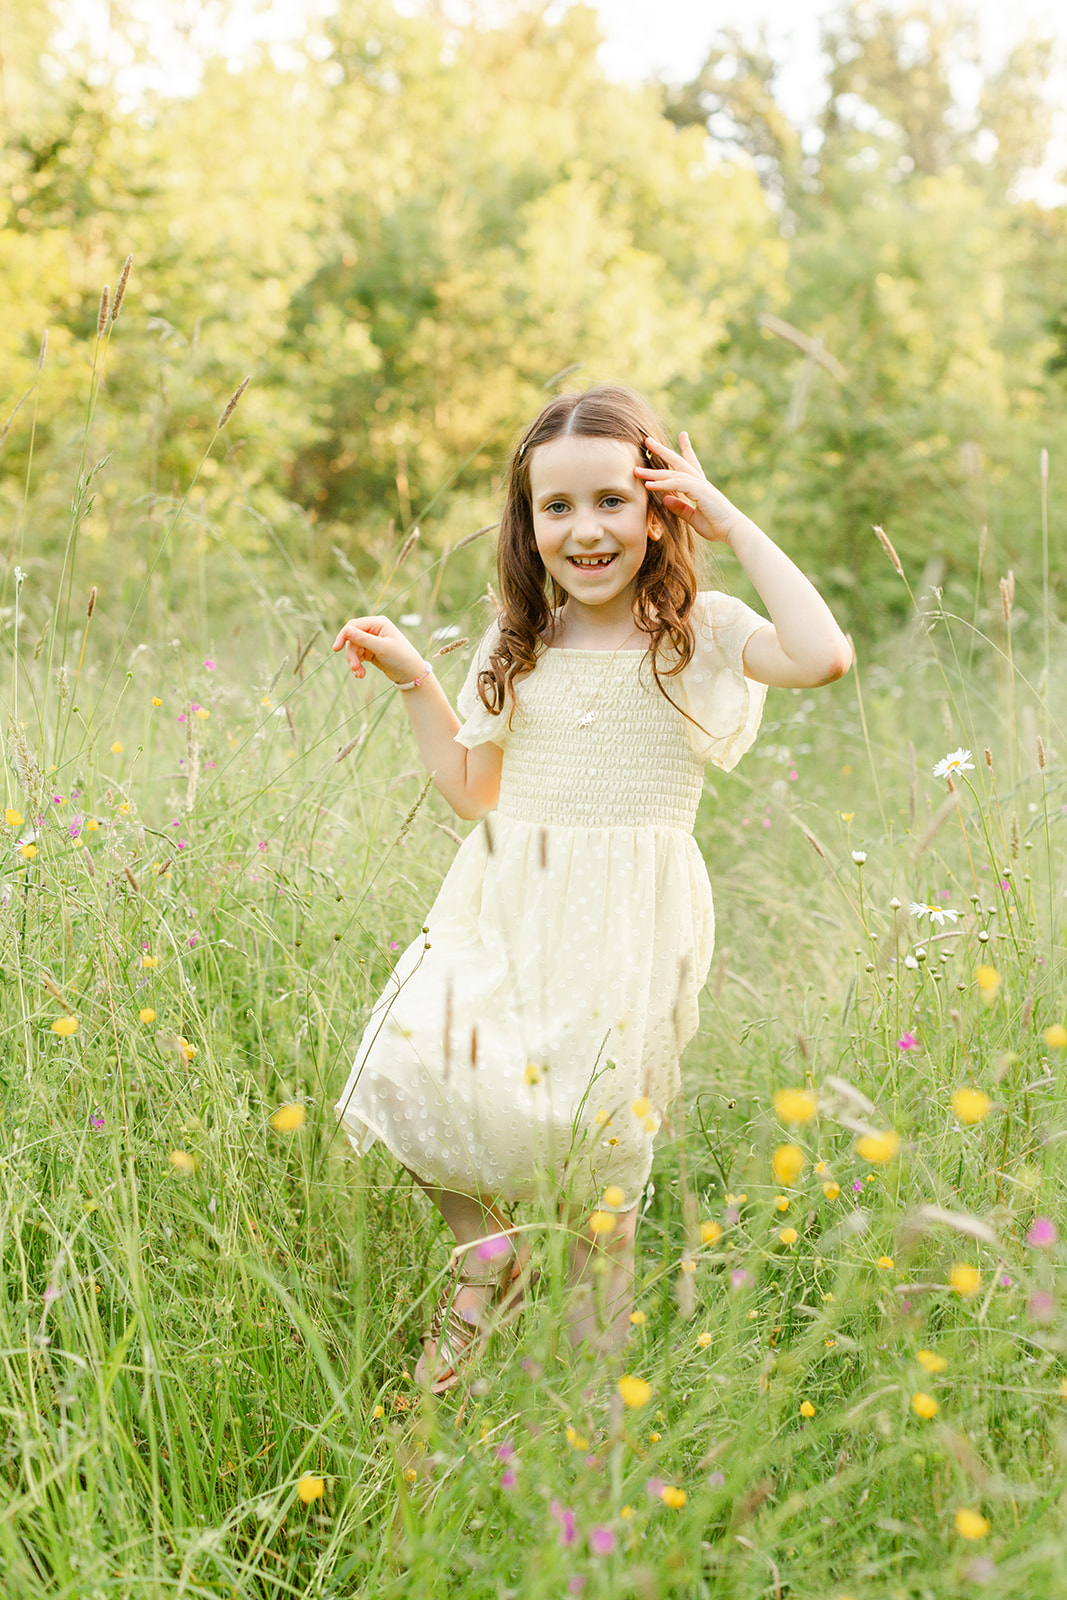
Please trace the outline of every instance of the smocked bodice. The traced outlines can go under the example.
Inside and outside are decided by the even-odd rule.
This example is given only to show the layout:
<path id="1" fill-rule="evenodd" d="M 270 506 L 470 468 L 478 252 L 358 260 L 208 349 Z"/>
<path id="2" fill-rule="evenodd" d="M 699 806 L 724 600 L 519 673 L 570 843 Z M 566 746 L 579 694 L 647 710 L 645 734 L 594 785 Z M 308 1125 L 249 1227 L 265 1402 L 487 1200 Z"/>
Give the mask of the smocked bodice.
<path id="1" fill-rule="evenodd" d="M 538 659 L 536 670 L 517 685 L 515 714 L 504 750 L 498 812 L 510 818 L 551 826 L 628 827 L 658 826 L 692 831 L 702 787 L 702 763 L 692 747 L 685 718 L 656 687 L 645 651 L 608 652 L 548 648 Z"/>

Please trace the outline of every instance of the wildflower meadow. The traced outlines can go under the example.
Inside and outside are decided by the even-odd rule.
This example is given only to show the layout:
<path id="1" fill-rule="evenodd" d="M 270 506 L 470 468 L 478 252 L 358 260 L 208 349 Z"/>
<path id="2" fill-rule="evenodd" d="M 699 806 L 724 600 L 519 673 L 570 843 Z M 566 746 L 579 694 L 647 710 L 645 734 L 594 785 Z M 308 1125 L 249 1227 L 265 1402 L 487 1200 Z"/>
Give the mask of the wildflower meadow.
<path id="1" fill-rule="evenodd" d="M 232 541 L 199 499 L 200 468 L 125 505 L 127 562 L 82 530 L 108 463 L 97 449 L 99 387 L 123 322 L 111 300 L 85 346 L 86 422 L 39 486 L 31 452 L 4 575 L 4 795 L 0 922 L 0 1439 L 0 1568 L 9 1600 L 398 1596 L 903 1600 L 1067 1595 L 1067 1313 L 1065 892 L 1065 640 L 1047 570 L 996 572 L 991 548 L 970 603 L 917 583 L 880 529 L 886 571 L 909 596 L 905 630 L 858 644 L 855 671 L 819 695 L 774 690 L 757 749 L 732 776 L 710 771 L 697 830 L 717 898 L 717 948 L 700 1024 L 642 1206 L 634 1326 L 619 1358 L 571 1355 L 562 1331 L 564 1228 L 550 1202 L 513 1212 L 541 1270 L 524 1308 L 454 1391 L 432 1399 L 412 1381 L 420 1334 L 446 1278 L 448 1248 L 428 1204 L 380 1146 L 359 1163 L 338 1134 L 332 1107 L 375 993 L 421 921 L 464 828 L 425 782 L 397 697 L 373 677 L 355 684 L 328 646 L 344 617 L 379 608 L 406 622 L 453 693 L 488 617 L 492 533 L 433 549 L 403 529 L 360 568 Z M 204 460 L 219 458 L 249 401 L 235 374 Z M 38 507 L 71 502 L 61 539 L 44 540 Z M 18 419 L 45 426 L 45 382 Z M 1048 458 L 1039 476 L 1048 546 Z"/>

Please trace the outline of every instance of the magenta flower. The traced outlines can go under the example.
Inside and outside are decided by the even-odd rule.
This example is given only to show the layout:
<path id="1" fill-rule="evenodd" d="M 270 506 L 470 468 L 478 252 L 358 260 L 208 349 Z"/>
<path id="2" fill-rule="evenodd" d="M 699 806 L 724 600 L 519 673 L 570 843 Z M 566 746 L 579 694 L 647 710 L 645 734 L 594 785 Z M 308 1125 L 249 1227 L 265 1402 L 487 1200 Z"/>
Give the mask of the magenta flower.
<path id="1" fill-rule="evenodd" d="M 559 1526 L 559 1543 L 564 1546 L 570 1546 L 576 1541 L 577 1535 L 576 1517 L 574 1511 L 568 1507 L 564 1507 L 557 1499 L 553 1499 L 550 1504 L 550 1515 L 555 1519 Z"/>
<path id="2" fill-rule="evenodd" d="M 730 1282 L 731 1288 L 736 1290 L 742 1287 L 751 1280 L 747 1271 L 742 1268 L 735 1268 L 730 1275 Z"/>
<path id="3" fill-rule="evenodd" d="M 615 1532 L 609 1527 L 599 1525 L 593 1527 L 589 1533 L 589 1543 L 591 1552 L 595 1555 L 606 1556 L 613 1553 L 617 1543 Z"/>
<path id="4" fill-rule="evenodd" d="M 646 1491 L 651 1497 L 659 1499 L 662 1498 L 662 1492 L 665 1486 L 665 1482 L 662 1478 L 656 1477 L 651 1477 L 646 1482 Z"/>
<path id="5" fill-rule="evenodd" d="M 1001 1275 L 999 1282 L 1001 1287 L 1008 1288 L 1013 1286 L 1014 1281 L 1009 1274 L 1005 1273 Z"/>
<path id="6" fill-rule="evenodd" d="M 709 1476 L 707 1481 L 709 1487 L 722 1487 L 725 1483 L 725 1475 L 723 1471 L 719 1470 L 715 1470 Z"/>
<path id="7" fill-rule="evenodd" d="M 1056 1306 L 1052 1294 L 1040 1290 L 1034 1292 L 1029 1301 L 1028 1309 L 1031 1320 L 1039 1324 L 1047 1324 L 1055 1320 Z"/>
<path id="8" fill-rule="evenodd" d="M 1026 1238 L 1027 1244 L 1035 1248 L 1049 1248 L 1057 1242 L 1058 1236 L 1056 1227 L 1048 1217 L 1038 1215 L 1034 1220 Z"/>
<path id="9" fill-rule="evenodd" d="M 209 658 L 204 660 L 203 666 L 210 671 L 214 671 L 216 667 L 216 663 L 215 660 Z"/>
<path id="10" fill-rule="evenodd" d="M 571 1577 L 568 1581 L 568 1592 L 574 1594 L 579 1594 L 583 1592 L 587 1582 L 586 1575 L 576 1574 Z"/>
<path id="11" fill-rule="evenodd" d="M 510 1489 L 515 1487 L 517 1480 L 517 1471 L 513 1468 L 508 1468 L 502 1475 L 500 1481 L 500 1487 L 503 1489 Z"/>
<path id="12" fill-rule="evenodd" d="M 500 1461 L 507 1462 L 515 1453 L 514 1445 L 511 1440 L 505 1440 L 495 1448 L 495 1454 Z"/>
<path id="13" fill-rule="evenodd" d="M 480 1261 L 491 1262 L 501 1260 L 511 1252 L 511 1244 L 506 1235 L 496 1235 L 482 1240 L 476 1247 L 475 1254 Z"/>
<path id="14" fill-rule="evenodd" d="M 61 1293 L 59 1287 L 54 1284 L 50 1284 L 43 1293 L 43 1304 L 47 1305 L 59 1298 Z"/>
<path id="15" fill-rule="evenodd" d="M 899 1051 L 904 1052 L 917 1048 L 919 1042 L 916 1036 L 912 1032 L 908 1031 L 903 1034 L 896 1042 L 896 1047 Z"/>
<path id="16" fill-rule="evenodd" d="M 99 1129 L 105 1127 L 105 1121 L 104 1117 L 100 1111 L 96 1111 L 90 1117 L 89 1121 L 92 1128 Z"/>
<path id="17" fill-rule="evenodd" d="M 852 1192 L 862 1192 L 864 1186 L 862 1180 L 858 1179 L 852 1182 L 851 1188 Z"/>
<path id="18" fill-rule="evenodd" d="M 261 852 L 266 852 L 268 846 L 266 841 L 260 841 L 257 845 L 257 849 Z"/>
<path id="19" fill-rule="evenodd" d="M 195 931 L 188 937 L 188 944 L 191 949 L 195 947 L 199 940 L 199 934 Z"/>

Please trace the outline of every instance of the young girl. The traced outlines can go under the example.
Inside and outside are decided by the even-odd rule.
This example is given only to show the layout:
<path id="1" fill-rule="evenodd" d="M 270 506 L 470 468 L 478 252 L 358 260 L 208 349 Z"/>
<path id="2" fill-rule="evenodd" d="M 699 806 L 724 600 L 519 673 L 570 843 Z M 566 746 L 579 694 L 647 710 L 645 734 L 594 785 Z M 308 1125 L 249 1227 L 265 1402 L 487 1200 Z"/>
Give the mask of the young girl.
<path id="1" fill-rule="evenodd" d="M 755 739 L 767 685 L 810 687 L 841 677 L 852 661 L 849 645 L 816 590 L 782 551 L 707 480 L 684 431 L 675 452 L 647 402 L 630 390 L 602 387 L 554 399 L 523 434 L 512 461 L 499 538 L 500 615 L 481 641 L 454 712 L 429 664 L 387 617 L 347 621 L 335 641 L 357 678 L 373 663 L 401 692 L 424 763 L 459 817 L 482 820 L 459 849 L 419 938 L 405 951 L 373 1012 L 336 1110 L 359 1154 L 380 1138 L 425 1190 L 457 1238 L 457 1271 L 433 1319 L 415 1376 L 439 1392 L 457 1381 L 461 1363 L 484 1343 L 494 1308 L 517 1298 L 519 1265 L 501 1203 L 547 1193 L 562 1196 L 573 1233 L 569 1330 L 572 1341 L 618 1347 L 629 1329 L 637 1205 L 649 1176 L 654 1136 L 679 1086 L 679 1054 L 694 1032 L 713 945 L 713 909 L 706 869 L 691 835 L 706 761 L 730 770 Z M 770 622 L 725 593 L 698 593 L 694 535 L 730 544 L 770 614 Z M 598 1304 L 589 1280 L 605 1280 Z"/>

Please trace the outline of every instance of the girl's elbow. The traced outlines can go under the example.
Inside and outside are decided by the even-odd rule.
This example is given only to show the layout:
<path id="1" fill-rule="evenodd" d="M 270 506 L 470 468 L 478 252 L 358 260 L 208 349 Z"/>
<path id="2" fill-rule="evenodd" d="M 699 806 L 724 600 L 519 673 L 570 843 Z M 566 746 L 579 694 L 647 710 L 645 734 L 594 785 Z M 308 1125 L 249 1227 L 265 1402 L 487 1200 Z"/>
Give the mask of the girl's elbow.
<path id="1" fill-rule="evenodd" d="M 840 679 L 850 670 L 854 659 L 852 651 L 846 641 L 840 650 L 834 653 L 828 665 L 826 676 L 822 679 L 822 683 L 829 683 Z"/>

